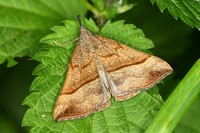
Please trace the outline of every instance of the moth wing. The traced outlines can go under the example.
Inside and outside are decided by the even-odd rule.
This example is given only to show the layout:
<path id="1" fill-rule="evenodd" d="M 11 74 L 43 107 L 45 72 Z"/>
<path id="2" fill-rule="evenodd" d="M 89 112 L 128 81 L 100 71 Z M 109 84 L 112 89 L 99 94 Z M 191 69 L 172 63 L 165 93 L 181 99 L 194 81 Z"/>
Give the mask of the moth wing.
<path id="1" fill-rule="evenodd" d="M 116 101 L 122 101 L 130 98 L 134 96 L 140 92 L 141 90 L 145 90 L 150 88 L 161 80 L 172 72 L 172 68 L 171 67 L 168 63 L 161 59 L 157 57 L 137 50 L 115 41 L 101 36 L 96 36 L 100 41 L 101 42 L 98 47 L 96 51 L 97 56 L 101 60 L 104 65 L 104 66 L 107 71 L 107 76 L 109 80 L 110 84 L 110 90 L 112 94 Z"/>
<path id="2" fill-rule="evenodd" d="M 54 119 L 57 121 L 66 120 L 77 119 L 88 116 L 94 112 L 96 112 L 104 109 L 110 106 L 111 102 L 110 101 L 110 93 L 108 92 L 102 92 L 102 87 L 99 81 L 98 74 L 95 64 L 94 59 L 92 54 L 90 52 L 89 54 L 82 51 L 80 45 L 78 44 L 75 49 L 69 66 L 68 71 L 65 82 L 58 98 L 54 109 Z"/>

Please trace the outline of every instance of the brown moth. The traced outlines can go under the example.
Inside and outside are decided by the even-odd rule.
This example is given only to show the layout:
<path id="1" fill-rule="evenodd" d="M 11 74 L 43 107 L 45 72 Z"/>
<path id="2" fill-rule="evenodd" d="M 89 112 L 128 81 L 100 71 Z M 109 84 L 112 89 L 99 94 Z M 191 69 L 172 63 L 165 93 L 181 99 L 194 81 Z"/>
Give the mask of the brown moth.
<path id="1" fill-rule="evenodd" d="M 161 59 L 155 56 L 136 50 L 118 42 L 99 35 L 94 35 L 91 33 L 81 25 L 80 28 L 80 37 L 77 45 L 74 50 L 68 70 L 66 78 L 59 96 L 56 103 L 54 111 L 54 119 L 57 121 L 67 120 L 78 119 L 85 117 L 95 112 L 103 110 L 107 108 L 111 105 L 110 99 L 112 94 L 116 101 L 123 101 L 129 99 L 133 97 L 143 90 L 149 89 L 172 72 L 172 69 L 168 63 Z"/>

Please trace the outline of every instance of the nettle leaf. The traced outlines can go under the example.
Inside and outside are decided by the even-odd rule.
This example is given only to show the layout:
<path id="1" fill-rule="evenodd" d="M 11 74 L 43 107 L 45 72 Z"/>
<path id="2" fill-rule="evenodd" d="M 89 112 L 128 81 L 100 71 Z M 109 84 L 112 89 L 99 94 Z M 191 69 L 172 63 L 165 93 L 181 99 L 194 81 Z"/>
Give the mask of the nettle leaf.
<path id="1" fill-rule="evenodd" d="M 200 2 L 197 0 L 165 0 L 151 0 L 152 3 L 154 3 L 156 2 L 162 13 L 166 8 L 167 8 L 170 13 L 172 14 L 175 19 L 181 18 L 181 20 L 192 27 L 195 27 L 200 30 Z"/>
<path id="2" fill-rule="evenodd" d="M 1 0 L 0 3 L 0 42 L 0 64 L 7 60 L 8 60 L 8 66 L 12 66 L 16 64 L 13 58 L 15 57 L 30 56 L 36 52 L 40 46 L 38 42 L 48 31 L 50 27 L 51 27 L 60 21 L 66 19 L 66 18 L 70 19 L 74 19 L 78 14 L 85 14 L 86 10 L 83 4 L 76 4 L 83 1 L 75 0 L 71 1 L 65 0 L 50 0 L 46 1 L 42 0 L 36 0 L 32 1 L 22 0 L 15 1 L 11 0 Z"/>
<path id="3" fill-rule="evenodd" d="M 153 44 L 152 41 L 144 37 L 144 33 L 140 29 L 136 28 L 137 27 L 131 24 L 128 24 L 124 25 L 124 21 L 118 21 L 114 23 L 111 23 L 109 20 L 107 23 L 102 29 L 100 34 L 107 37 L 120 42 L 134 48 L 139 50 L 143 50 L 153 48 Z M 133 32 L 134 30 L 134 34 Z"/>
<path id="4" fill-rule="evenodd" d="M 70 61 L 73 50 L 77 42 L 72 42 L 64 46 L 63 45 L 59 45 L 56 43 L 65 43 L 69 42 L 75 38 L 79 37 L 79 26 L 77 22 L 68 20 L 64 22 L 64 26 L 56 26 L 51 29 L 55 32 L 46 36 L 42 40 L 43 43 L 48 43 L 44 50 L 36 54 L 32 59 L 39 61 L 40 65 L 34 70 L 34 75 L 37 75 L 31 86 L 31 94 L 24 100 L 24 104 L 30 106 L 25 115 L 23 121 L 23 126 L 32 126 L 30 132 L 59 132 L 57 133 L 65 132 L 69 133 L 80 132 L 92 132 L 96 133 L 101 132 L 139 132 L 143 133 L 155 116 L 160 108 L 162 107 L 163 103 L 162 99 L 158 93 L 158 89 L 156 86 L 151 89 L 147 91 L 142 92 L 133 98 L 129 100 L 121 102 L 116 102 L 113 98 L 111 99 L 112 105 L 107 109 L 103 111 L 95 113 L 85 118 L 77 120 L 65 121 L 59 122 L 55 122 L 53 118 L 53 111 L 55 104 L 57 98 L 64 82 L 66 75 L 66 69 Z M 122 21 L 118 21 L 113 23 L 110 22 L 105 25 L 99 34 L 114 39 L 116 35 L 118 40 L 126 43 L 133 47 L 137 47 L 140 49 L 153 47 L 149 40 L 145 38 L 141 30 L 132 25 L 124 25 Z M 85 28 L 90 29 L 94 29 L 90 32 L 95 33 L 99 31 L 97 27 L 92 20 L 83 19 L 82 21 Z M 126 41 L 131 39 L 130 38 L 131 36 L 133 41 Z"/>

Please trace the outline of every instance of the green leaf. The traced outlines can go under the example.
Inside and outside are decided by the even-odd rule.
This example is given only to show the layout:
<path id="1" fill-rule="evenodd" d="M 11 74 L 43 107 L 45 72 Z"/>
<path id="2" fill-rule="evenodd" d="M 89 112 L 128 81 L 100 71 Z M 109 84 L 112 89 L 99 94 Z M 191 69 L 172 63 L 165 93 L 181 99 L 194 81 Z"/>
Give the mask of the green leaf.
<path id="1" fill-rule="evenodd" d="M 170 96 L 165 103 L 162 108 L 156 116 L 152 123 L 151 124 L 148 128 L 146 132 L 147 133 L 155 133 L 155 131 L 159 133 L 161 132 L 164 133 L 168 133 L 172 132 L 175 127 L 183 115 L 192 103 L 197 97 L 200 91 L 200 58 L 194 65 L 188 73 L 175 89 L 175 90 Z"/>
<path id="2" fill-rule="evenodd" d="M 118 41 L 129 46 L 139 50 L 143 50 L 153 48 L 153 44 L 152 41 L 144 37 L 144 33 L 139 29 L 135 26 L 131 24 L 128 24 L 124 25 L 124 21 L 119 21 L 112 23 L 109 20 L 108 22 L 102 29 L 100 34 L 107 37 Z M 133 32 L 134 30 L 134 34 Z"/>
<path id="3" fill-rule="evenodd" d="M 121 102 L 117 102 L 111 98 L 112 105 L 107 109 L 103 111 L 96 113 L 84 118 L 78 120 L 74 120 L 61 122 L 55 122 L 53 119 L 53 111 L 55 104 L 57 98 L 64 82 L 66 74 L 63 74 L 67 67 L 71 58 L 72 53 L 75 46 L 76 42 L 73 42 L 69 44 L 64 46 L 53 43 L 54 42 L 66 43 L 66 42 L 79 36 L 79 31 L 78 22 L 66 20 L 68 21 L 64 21 L 65 26 L 57 26 L 53 28 L 54 33 L 48 35 L 42 39 L 42 42 L 48 43 L 44 50 L 36 54 L 33 58 L 34 59 L 40 62 L 40 64 L 34 71 L 34 75 L 37 75 L 31 86 L 31 94 L 25 99 L 23 104 L 30 106 L 25 115 L 23 121 L 23 126 L 32 126 L 30 132 L 59 132 L 57 133 L 64 132 L 70 133 L 79 132 L 92 132 L 96 133 L 101 132 L 144 132 L 153 119 L 156 114 L 161 107 L 163 103 L 162 99 L 158 93 L 158 89 L 156 86 L 151 89 L 147 91 L 142 92 L 133 98 L 129 100 Z M 115 35 L 110 35 L 118 32 L 122 34 L 117 35 L 117 40 L 126 42 L 130 46 L 134 47 L 136 46 L 140 49 L 144 49 L 144 46 L 139 44 L 139 38 L 143 44 L 147 47 L 151 47 L 152 45 L 149 40 L 145 38 L 141 30 L 132 25 L 124 25 L 122 21 L 118 21 L 113 23 L 110 22 L 105 25 L 99 34 L 101 35 L 105 35 L 105 37 L 115 37 Z M 90 19 L 90 20 L 83 19 L 83 25 L 88 29 L 94 29 L 93 32 L 98 31 L 96 26 L 94 26 L 94 22 Z M 126 40 L 135 35 L 134 39 L 132 39 L 136 41 L 126 41 Z"/>
<path id="4" fill-rule="evenodd" d="M 0 0 L 0 39 L 1 37 L 0 44 L 0 63 L 3 63 L 6 59 L 10 59 L 15 57 L 30 56 L 34 54 L 40 47 L 39 41 L 48 31 L 48 29 L 60 21 L 66 19 L 66 18 L 70 19 L 74 19 L 78 14 L 85 14 L 86 10 L 82 1 L 76 0 L 71 1 L 65 0 L 47 0 L 49 1 L 39 0 L 30 1 L 24 0 L 20 0 L 16 1 L 12 0 Z"/>
<path id="5" fill-rule="evenodd" d="M 168 11 L 172 14 L 172 16 L 176 19 L 180 18 L 181 20 L 192 27 L 195 27 L 200 30 L 200 2 L 197 0 L 151 0 L 152 3 L 154 3 L 156 2 L 162 13 L 167 7 Z"/>

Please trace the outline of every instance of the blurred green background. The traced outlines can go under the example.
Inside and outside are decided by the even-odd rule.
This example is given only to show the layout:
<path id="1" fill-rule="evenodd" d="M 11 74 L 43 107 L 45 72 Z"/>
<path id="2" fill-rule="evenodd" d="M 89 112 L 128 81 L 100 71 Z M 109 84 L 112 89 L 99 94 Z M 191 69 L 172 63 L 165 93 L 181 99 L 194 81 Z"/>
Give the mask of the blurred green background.
<path id="1" fill-rule="evenodd" d="M 173 74 L 168 77 L 164 80 L 164 84 L 159 84 L 160 89 L 160 93 L 165 101 L 167 98 L 179 82 L 197 60 L 200 56 L 200 44 L 199 46 L 200 38 L 200 32 L 196 29 L 192 28 L 179 20 L 175 20 L 167 11 L 167 10 L 162 13 L 159 10 L 156 5 L 152 5 L 149 1 L 141 1 L 132 9 L 123 14 L 119 15 L 111 21 L 120 20 L 125 20 L 125 23 L 130 23 L 135 25 L 139 28 L 142 29 L 147 38 L 151 39 L 154 42 L 155 48 L 151 49 L 154 55 L 162 58 L 168 62 L 172 66 L 174 70 Z M 6 63 L 0 65 L 0 108 L 1 106 L 0 115 L 0 133 L 21 133 L 28 132 L 28 127 L 21 127 L 21 122 L 23 118 L 24 113 L 29 108 L 26 106 L 22 106 L 22 103 L 25 97 L 29 95 L 29 88 L 34 78 L 32 74 L 33 69 L 38 65 L 38 62 L 34 61 L 29 57 L 25 57 L 21 58 L 16 58 L 18 64 L 11 68 L 6 68 Z M 193 117 L 189 112 L 184 117 L 180 123 L 176 130 L 177 132 L 183 125 L 184 127 L 184 122 Z M 190 110 L 197 110 L 200 106 L 199 97 L 192 106 Z M 193 115 L 197 115 L 196 118 L 200 118 L 200 112 L 193 112 Z M 91 13 L 87 13 L 87 18 L 91 17 Z"/>

